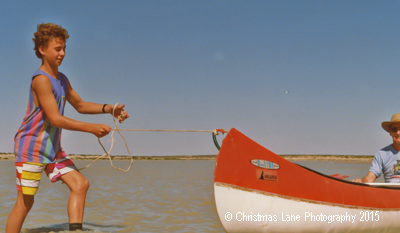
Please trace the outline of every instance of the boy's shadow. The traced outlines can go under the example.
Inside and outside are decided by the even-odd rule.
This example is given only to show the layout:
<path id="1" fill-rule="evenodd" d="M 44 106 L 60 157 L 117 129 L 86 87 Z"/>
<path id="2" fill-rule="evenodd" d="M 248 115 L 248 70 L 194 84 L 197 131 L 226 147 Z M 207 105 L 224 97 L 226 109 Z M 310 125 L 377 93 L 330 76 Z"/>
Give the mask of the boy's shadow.
<path id="1" fill-rule="evenodd" d="M 59 233 L 63 232 L 65 233 L 70 232 L 69 229 L 69 223 L 60 223 L 62 224 L 57 224 L 46 226 L 36 228 L 26 229 L 27 228 L 22 229 L 21 233 L 46 233 L 55 232 L 53 233 L 59 232 Z M 100 231 L 95 231 L 98 232 L 103 232 L 103 230 L 105 230 L 104 232 L 109 232 L 122 229 L 126 228 L 124 226 L 116 225 L 104 225 L 94 224 L 85 222 L 84 221 L 83 226 L 84 224 L 83 231 L 89 232 L 93 232 L 96 229 L 103 229 Z M 87 226 L 91 227 L 92 228 L 87 228 Z M 107 230 L 107 228 L 109 229 L 111 230 Z"/>

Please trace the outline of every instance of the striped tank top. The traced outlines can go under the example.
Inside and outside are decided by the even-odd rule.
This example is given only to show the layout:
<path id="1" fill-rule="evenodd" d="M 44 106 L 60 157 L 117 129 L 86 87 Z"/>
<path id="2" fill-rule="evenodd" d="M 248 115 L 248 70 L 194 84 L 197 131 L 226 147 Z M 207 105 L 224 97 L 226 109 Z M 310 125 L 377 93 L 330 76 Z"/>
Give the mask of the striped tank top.
<path id="1" fill-rule="evenodd" d="M 29 99 L 25 117 L 15 136 L 14 153 L 16 157 L 15 162 L 53 163 L 56 155 L 61 149 L 61 128 L 55 127 L 51 125 L 49 120 L 42 108 L 35 105 L 32 92 L 32 88 L 30 88 Z M 59 80 L 52 77 L 50 75 L 39 69 L 33 75 L 32 80 L 37 76 L 42 74 L 48 77 L 51 82 L 54 96 L 58 105 L 60 115 L 64 115 L 64 108 L 66 101 L 66 97 L 68 85 L 68 81 L 64 74 L 59 72 Z"/>

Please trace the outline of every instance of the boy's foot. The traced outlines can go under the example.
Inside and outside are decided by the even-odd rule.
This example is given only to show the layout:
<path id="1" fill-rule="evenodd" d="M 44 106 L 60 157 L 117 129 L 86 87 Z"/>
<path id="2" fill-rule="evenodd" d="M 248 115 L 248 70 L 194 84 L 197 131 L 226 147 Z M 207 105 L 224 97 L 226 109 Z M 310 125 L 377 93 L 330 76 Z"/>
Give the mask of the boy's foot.
<path id="1" fill-rule="evenodd" d="M 82 230 L 82 223 L 70 223 L 69 226 L 69 231 L 73 231 Z"/>

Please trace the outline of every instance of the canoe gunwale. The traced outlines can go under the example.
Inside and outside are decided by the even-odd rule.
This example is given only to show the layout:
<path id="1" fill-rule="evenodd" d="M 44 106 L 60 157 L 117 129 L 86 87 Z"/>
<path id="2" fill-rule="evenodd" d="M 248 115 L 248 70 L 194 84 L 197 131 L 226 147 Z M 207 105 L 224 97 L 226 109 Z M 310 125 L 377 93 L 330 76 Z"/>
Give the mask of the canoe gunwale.
<path id="1" fill-rule="evenodd" d="M 377 186 L 361 183 L 354 182 L 346 180 L 338 179 L 334 177 L 332 177 L 328 175 L 321 173 L 317 171 L 301 165 L 296 163 L 294 163 L 294 164 L 306 169 L 317 174 L 318 175 L 323 176 L 330 179 L 341 182 L 353 185 L 356 185 L 366 187 L 384 189 L 393 189 L 397 190 L 400 189 L 400 186 Z"/>

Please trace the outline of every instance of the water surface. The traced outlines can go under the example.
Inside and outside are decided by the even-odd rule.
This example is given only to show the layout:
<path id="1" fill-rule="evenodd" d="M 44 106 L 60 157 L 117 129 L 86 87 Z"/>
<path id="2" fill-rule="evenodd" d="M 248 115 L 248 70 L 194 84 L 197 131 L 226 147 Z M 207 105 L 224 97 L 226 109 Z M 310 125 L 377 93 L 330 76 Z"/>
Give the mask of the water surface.
<path id="1" fill-rule="evenodd" d="M 84 221 L 84 228 L 91 232 L 114 232 L 118 233 L 129 232 L 224 232 L 215 208 L 213 192 L 213 181 L 215 161 L 135 161 L 131 170 L 127 174 L 111 168 L 108 161 L 99 161 L 81 172 L 89 179 L 91 185 L 87 198 Z M 68 221 L 66 209 L 69 192 L 68 187 L 60 182 L 53 184 L 48 181 L 47 177 L 43 176 L 39 191 L 35 198 L 35 203 L 24 224 L 22 233 L 49 232 L 68 232 Z M 16 196 L 15 183 L 15 171 L 12 161 L 0 161 L 0 172 L 3 182 L 0 186 L 1 203 L 0 218 L 0 233 L 4 233 L 6 221 L 15 201 Z M 363 177 L 371 165 L 367 163 L 353 163 L 322 161 L 296 161 L 294 162 L 329 175 L 337 173 L 350 175 L 349 179 Z M 116 161 L 114 165 L 125 168 L 128 166 L 129 161 Z M 90 162 L 84 161 L 76 161 L 77 167 L 82 167 Z"/>

